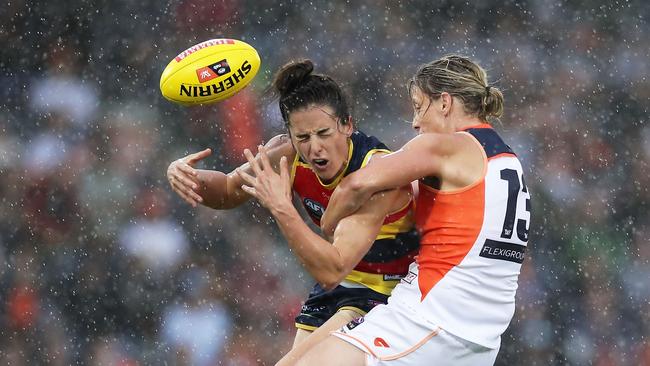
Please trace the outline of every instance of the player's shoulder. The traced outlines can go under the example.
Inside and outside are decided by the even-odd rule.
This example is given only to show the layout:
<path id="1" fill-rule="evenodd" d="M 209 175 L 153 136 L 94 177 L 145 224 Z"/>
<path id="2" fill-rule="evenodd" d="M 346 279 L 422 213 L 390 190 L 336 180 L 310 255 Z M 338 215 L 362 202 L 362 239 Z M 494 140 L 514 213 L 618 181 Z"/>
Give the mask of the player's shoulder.
<path id="1" fill-rule="evenodd" d="M 351 137 L 353 148 L 353 152 L 350 161 L 350 171 L 356 170 L 364 166 L 368 163 L 372 156 L 380 154 L 390 153 L 390 151 L 386 145 L 374 136 L 369 136 L 360 131 L 355 131 Z"/>
<path id="2" fill-rule="evenodd" d="M 388 150 L 388 147 L 384 143 L 374 136 L 367 135 L 361 131 L 357 130 L 351 135 L 351 139 L 354 145 L 362 150 L 383 149 Z"/>
<path id="3" fill-rule="evenodd" d="M 479 143 L 485 152 L 488 158 L 490 158 L 501 155 L 508 155 L 517 156 L 511 148 L 502 138 L 493 127 L 488 124 L 484 124 L 473 128 L 469 128 L 464 131 L 465 132 Z"/>
<path id="4" fill-rule="evenodd" d="M 280 157 L 281 156 L 286 156 L 289 161 L 291 161 L 295 155 L 295 151 L 291 142 L 290 137 L 286 134 L 279 134 L 270 139 L 265 145 L 268 152 L 271 157 L 276 156 Z"/>
<path id="5" fill-rule="evenodd" d="M 289 136 L 286 134 L 280 134 L 275 136 L 268 141 L 265 146 L 269 150 L 279 150 L 285 152 L 293 152 L 294 149 Z"/>
<path id="6" fill-rule="evenodd" d="M 265 145 L 266 149 L 271 149 L 283 147 L 287 145 L 291 145 L 290 137 L 286 134 L 280 134 L 271 138 Z"/>

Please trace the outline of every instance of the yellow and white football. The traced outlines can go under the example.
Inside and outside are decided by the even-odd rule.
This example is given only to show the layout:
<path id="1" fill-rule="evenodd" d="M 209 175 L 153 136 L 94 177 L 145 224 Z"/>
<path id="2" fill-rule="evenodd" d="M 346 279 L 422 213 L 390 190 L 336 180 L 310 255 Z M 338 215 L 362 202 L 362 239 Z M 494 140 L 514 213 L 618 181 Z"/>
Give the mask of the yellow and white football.
<path id="1" fill-rule="evenodd" d="M 161 76 L 160 83 L 160 89 L 163 96 L 170 101 L 185 105 L 209 104 L 229 98 L 248 85 L 257 73 L 261 63 L 259 55 L 253 47 L 242 41 L 231 39 L 212 39 L 193 46 L 182 52 L 167 65 Z"/>

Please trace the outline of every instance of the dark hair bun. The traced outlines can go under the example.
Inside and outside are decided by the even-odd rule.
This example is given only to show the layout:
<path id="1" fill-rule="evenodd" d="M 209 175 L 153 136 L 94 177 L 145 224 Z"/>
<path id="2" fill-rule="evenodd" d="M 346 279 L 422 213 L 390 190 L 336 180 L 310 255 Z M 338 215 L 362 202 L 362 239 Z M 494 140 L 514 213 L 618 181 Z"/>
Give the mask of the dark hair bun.
<path id="1" fill-rule="evenodd" d="M 278 100 L 279 108 L 285 123 L 289 123 L 289 115 L 294 111 L 314 105 L 319 106 L 330 106 L 343 125 L 348 122 L 350 118 L 348 103 L 340 87 L 330 76 L 314 73 L 314 63 L 308 59 L 296 60 L 281 67 L 274 76 L 273 82 L 267 90 L 266 94 Z"/>
<path id="2" fill-rule="evenodd" d="M 299 86 L 303 85 L 306 81 L 305 79 L 311 75 L 314 69 L 313 61 L 306 59 L 298 61 L 294 61 L 284 65 L 276 74 L 275 79 L 273 82 L 273 87 L 277 93 L 281 98 L 292 92 L 294 90 Z"/>

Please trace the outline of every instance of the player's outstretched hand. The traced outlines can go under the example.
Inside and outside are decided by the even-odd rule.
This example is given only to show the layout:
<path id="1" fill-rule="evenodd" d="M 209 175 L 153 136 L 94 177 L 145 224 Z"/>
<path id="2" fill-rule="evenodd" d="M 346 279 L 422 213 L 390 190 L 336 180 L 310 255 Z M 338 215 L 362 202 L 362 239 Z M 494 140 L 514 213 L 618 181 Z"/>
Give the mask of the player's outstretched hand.
<path id="1" fill-rule="evenodd" d="M 198 171 L 194 167 L 199 161 L 207 157 L 211 154 L 211 149 L 207 148 L 199 152 L 188 155 L 180 159 L 173 161 L 169 166 L 167 170 L 167 178 L 173 190 L 184 200 L 194 207 L 195 207 L 204 200 L 197 192 L 200 186 L 198 175 Z"/>
<path id="2" fill-rule="evenodd" d="M 242 190 L 254 197 L 273 214 L 278 211 L 286 207 L 292 206 L 291 195 L 291 188 L 290 175 L 286 157 L 283 156 L 280 160 L 280 175 L 273 170 L 264 146 L 259 146 L 259 153 L 257 159 L 247 148 L 244 152 L 254 175 L 248 174 L 242 169 L 237 169 L 237 174 L 246 182 L 242 186 Z"/>

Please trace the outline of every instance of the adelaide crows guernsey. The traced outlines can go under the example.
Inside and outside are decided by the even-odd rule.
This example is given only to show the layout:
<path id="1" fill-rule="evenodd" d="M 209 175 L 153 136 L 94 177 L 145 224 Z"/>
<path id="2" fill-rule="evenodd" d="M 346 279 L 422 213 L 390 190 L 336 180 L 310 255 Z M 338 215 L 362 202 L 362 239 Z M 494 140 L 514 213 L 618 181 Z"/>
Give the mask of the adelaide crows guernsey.
<path id="1" fill-rule="evenodd" d="M 384 294 L 389 295 L 392 290 L 403 276 L 408 272 L 408 267 L 417 253 L 418 245 L 418 238 L 417 233 L 413 228 L 413 221 L 411 211 L 411 201 L 402 208 L 387 216 L 374 243 L 368 252 L 354 269 L 340 285 L 345 286 L 364 286 Z M 366 165 L 374 154 L 378 152 L 390 153 L 385 145 L 375 138 L 357 131 L 352 134 L 349 145 L 347 167 L 330 184 L 324 184 L 305 161 L 297 154 L 293 162 L 291 174 L 293 189 L 297 194 L 313 222 L 320 227 L 320 220 L 328 204 L 331 195 L 342 178 Z"/>

